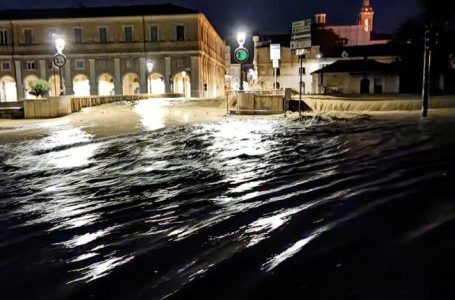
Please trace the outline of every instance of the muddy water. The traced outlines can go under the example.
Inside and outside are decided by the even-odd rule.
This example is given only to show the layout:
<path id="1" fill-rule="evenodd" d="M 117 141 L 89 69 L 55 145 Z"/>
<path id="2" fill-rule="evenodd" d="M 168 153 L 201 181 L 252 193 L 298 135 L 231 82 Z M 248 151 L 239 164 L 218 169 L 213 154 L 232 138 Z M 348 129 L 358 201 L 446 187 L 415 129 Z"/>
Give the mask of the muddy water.
<path id="1" fill-rule="evenodd" d="M 450 299 L 455 297 L 453 282 L 455 274 L 455 191 L 455 119 L 428 120 L 327 120 L 309 118 L 302 123 L 281 119 L 229 119 L 221 121 L 164 128 L 148 121 L 140 133 L 100 138 L 74 126 L 56 125 L 51 134 L 28 141 L 7 143 L 0 146 L 0 299 L 160 299 L 164 297 L 190 299 Z"/>

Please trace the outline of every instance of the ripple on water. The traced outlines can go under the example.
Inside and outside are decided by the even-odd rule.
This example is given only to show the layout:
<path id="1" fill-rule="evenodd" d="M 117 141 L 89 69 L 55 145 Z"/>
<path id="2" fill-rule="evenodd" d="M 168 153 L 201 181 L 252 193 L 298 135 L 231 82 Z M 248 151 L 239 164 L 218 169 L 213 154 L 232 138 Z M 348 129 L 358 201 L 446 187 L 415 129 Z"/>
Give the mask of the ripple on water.
<path id="1" fill-rule="evenodd" d="M 438 258 L 453 248 L 453 244 L 443 241 L 439 235 L 454 228 L 453 182 L 455 166 L 452 122 L 420 125 L 364 120 L 307 119 L 303 124 L 281 120 L 235 120 L 210 124 L 165 129 L 159 121 L 143 124 L 148 131 L 138 135 L 97 139 L 82 130 L 62 127 L 46 138 L 0 146 L 1 195 L 0 206 L 0 255 L 7 258 L 0 263 L 0 278 L 13 283 L 0 289 L 7 296 L 84 299 L 88 297 L 143 298 L 180 297 L 184 298 L 243 297 L 254 294 L 272 297 L 277 290 L 296 291 L 311 298 L 350 295 L 353 283 L 362 286 L 358 292 L 367 297 L 370 282 L 362 280 L 366 268 L 375 271 L 374 279 L 412 294 L 411 283 L 404 279 L 391 283 L 385 280 L 384 266 L 410 276 L 405 270 L 422 257 L 441 267 Z M 424 254 L 430 242 L 442 245 L 430 254 Z M 316 282 L 329 277 L 335 279 L 323 287 Z M 413 272 L 415 282 L 429 272 Z M 384 288 L 382 296 L 394 297 L 393 291 Z M 405 260 L 401 254 L 406 251 L 411 253 Z M 382 252 L 374 259 L 370 253 Z M 344 278 L 360 278 L 350 282 Z"/>

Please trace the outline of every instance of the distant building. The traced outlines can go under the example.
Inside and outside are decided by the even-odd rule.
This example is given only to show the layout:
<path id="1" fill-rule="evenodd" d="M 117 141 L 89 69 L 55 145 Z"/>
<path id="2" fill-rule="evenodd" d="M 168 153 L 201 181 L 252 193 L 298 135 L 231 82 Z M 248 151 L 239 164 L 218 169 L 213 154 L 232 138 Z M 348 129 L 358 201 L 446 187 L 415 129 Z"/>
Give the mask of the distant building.
<path id="1" fill-rule="evenodd" d="M 0 11 L 0 101 L 13 101 L 27 97 L 30 84 L 33 80 L 44 79 L 51 84 L 51 95 L 58 95 L 60 80 L 63 80 L 67 94 L 80 96 L 97 95 L 150 93 L 154 94 L 171 93 L 178 93 L 193 97 L 216 97 L 224 94 L 225 57 L 225 44 L 203 13 L 169 4 L 138 6 L 78 8 L 69 9 L 23 10 Z M 64 51 L 68 59 L 61 78 L 51 62 L 55 52 L 54 41 L 57 36 L 66 39 L 66 47 Z M 150 75 L 147 69 L 146 62 L 153 62 L 154 68 Z"/>
<path id="2" fill-rule="evenodd" d="M 354 25 L 329 25 L 327 22 L 327 15 L 323 13 L 315 15 L 316 25 L 325 29 L 331 30 L 343 40 L 345 41 L 345 46 L 357 46 L 381 44 L 387 44 L 390 40 L 390 36 L 382 34 L 378 34 L 374 32 L 374 11 L 369 0 L 364 0 L 359 14 L 358 23 Z"/>
<path id="3" fill-rule="evenodd" d="M 374 33 L 374 13 L 369 1 L 364 1 L 359 17 L 358 25 L 346 26 L 327 26 L 326 21 L 327 16 L 323 14 L 316 15 L 316 25 L 314 30 L 324 30 L 338 34 L 343 43 L 325 47 L 320 46 L 319 41 L 314 39 L 310 53 L 306 55 L 303 66 L 303 90 L 305 94 L 315 94 L 339 91 L 348 93 L 360 93 L 360 89 L 335 88 L 331 89 L 326 86 L 327 82 L 320 82 L 321 76 L 315 76 L 319 70 L 339 61 L 368 61 L 372 60 L 384 64 L 389 64 L 398 60 L 399 56 L 396 50 L 388 43 L 388 39 L 374 39 L 379 35 Z M 254 47 L 254 69 L 257 75 L 256 88 L 261 89 L 272 89 L 274 84 L 273 65 L 270 59 L 270 44 L 281 44 L 281 58 L 278 73 L 278 87 L 283 88 L 290 88 L 297 92 L 299 91 L 300 62 L 298 57 L 292 53 L 290 46 L 291 34 L 283 35 L 258 35 L 253 37 Z M 372 82 L 376 81 L 378 87 L 384 80 L 382 76 L 374 77 L 375 72 L 366 72 L 365 76 Z M 386 88 L 384 82 L 382 92 L 398 92 L 395 88 Z M 380 92 L 381 88 L 370 88 L 370 93 Z M 347 76 L 346 73 L 341 72 L 335 76 Z"/>
<path id="4" fill-rule="evenodd" d="M 381 63 L 374 60 L 365 59 L 363 60 L 340 60 L 334 63 L 312 73 L 319 84 L 319 88 L 322 93 L 329 94 L 337 93 L 346 94 L 381 94 L 385 93 L 390 94 L 399 93 L 400 87 L 399 73 L 394 64 Z"/>

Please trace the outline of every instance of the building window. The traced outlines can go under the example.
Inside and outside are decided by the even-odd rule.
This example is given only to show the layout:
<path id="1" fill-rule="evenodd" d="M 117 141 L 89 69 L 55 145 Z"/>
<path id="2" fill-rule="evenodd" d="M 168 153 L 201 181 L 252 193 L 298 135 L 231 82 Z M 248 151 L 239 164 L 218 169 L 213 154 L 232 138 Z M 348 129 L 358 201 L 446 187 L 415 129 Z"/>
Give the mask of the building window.
<path id="1" fill-rule="evenodd" d="M 74 28 L 74 38 L 75 44 L 82 44 L 82 29 L 80 28 Z"/>
<path id="2" fill-rule="evenodd" d="M 99 39 L 100 43 L 107 43 L 108 41 L 107 32 L 107 28 L 105 27 L 100 27 L 99 30 Z"/>
<path id="3" fill-rule="evenodd" d="M 9 62 L 2 62 L 2 71 L 10 71 L 11 69 L 11 63 Z"/>
<path id="4" fill-rule="evenodd" d="M 124 27 L 125 41 L 128 42 L 133 42 L 133 27 L 131 26 L 126 26 Z"/>
<path id="5" fill-rule="evenodd" d="M 151 42 L 158 42 L 159 40 L 159 30 L 158 26 L 154 25 L 153 25 L 151 26 L 150 27 L 150 38 Z"/>
<path id="6" fill-rule="evenodd" d="M 25 29 L 24 32 L 24 41 L 25 45 L 32 45 L 32 30 L 30 29 Z"/>
<path id="7" fill-rule="evenodd" d="M 54 66 L 53 62 L 49 60 L 48 62 L 47 60 L 47 65 L 48 69 L 54 69 L 55 66 Z"/>
<path id="8" fill-rule="evenodd" d="M 35 62 L 33 61 L 27 61 L 26 64 L 26 69 L 29 70 L 35 70 Z"/>
<path id="9" fill-rule="evenodd" d="M 4 46 L 8 45 L 8 37 L 7 30 L 0 30 L 0 46 Z"/>
<path id="10" fill-rule="evenodd" d="M 176 28 L 176 40 L 179 41 L 184 41 L 185 39 L 185 26 L 183 25 L 177 25 Z"/>
<path id="11" fill-rule="evenodd" d="M 75 69 L 78 70 L 84 70 L 85 68 L 85 61 L 83 60 L 76 60 L 75 63 Z"/>

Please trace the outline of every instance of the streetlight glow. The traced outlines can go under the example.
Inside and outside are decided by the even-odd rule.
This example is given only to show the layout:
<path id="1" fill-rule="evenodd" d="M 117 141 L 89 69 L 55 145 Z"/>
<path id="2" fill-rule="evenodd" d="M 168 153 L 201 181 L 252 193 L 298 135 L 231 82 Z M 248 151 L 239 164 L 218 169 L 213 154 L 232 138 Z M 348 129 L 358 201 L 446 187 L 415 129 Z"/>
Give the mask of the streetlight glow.
<path id="1" fill-rule="evenodd" d="M 149 62 L 147 64 L 147 68 L 150 74 L 153 70 L 154 66 L 154 64 L 150 62 Z"/>
<path id="2" fill-rule="evenodd" d="M 244 32 L 238 32 L 237 35 L 237 40 L 241 48 L 242 47 L 243 47 L 246 40 L 246 33 Z"/>
<path id="3" fill-rule="evenodd" d="M 61 54 L 62 54 L 63 51 L 65 47 L 66 43 L 64 39 L 62 38 L 58 38 L 56 39 L 55 40 L 55 47 L 58 53 Z"/>

